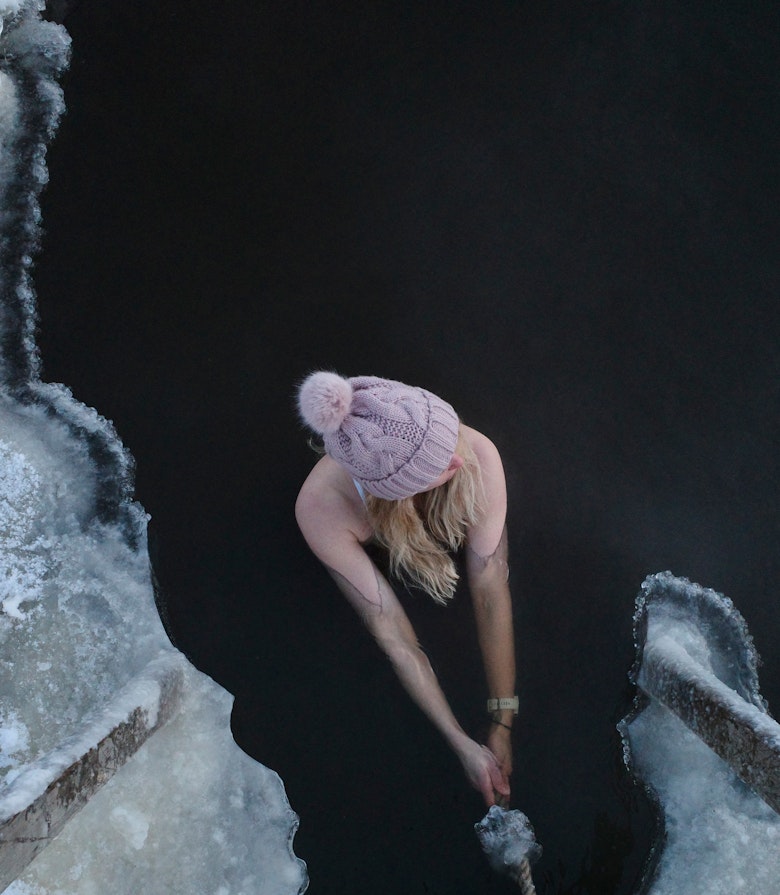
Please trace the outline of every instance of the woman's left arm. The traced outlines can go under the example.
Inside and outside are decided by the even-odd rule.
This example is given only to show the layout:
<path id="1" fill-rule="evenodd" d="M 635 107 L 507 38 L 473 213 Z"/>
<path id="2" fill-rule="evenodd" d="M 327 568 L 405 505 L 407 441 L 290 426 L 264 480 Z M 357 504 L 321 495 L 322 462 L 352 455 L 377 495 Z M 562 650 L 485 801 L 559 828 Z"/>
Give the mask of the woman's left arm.
<path id="1" fill-rule="evenodd" d="M 467 572 L 474 609 L 478 640 L 484 663 L 489 698 L 510 697 L 515 694 L 515 659 L 511 596 L 508 583 L 508 554 L 506 524 L 506 485 L 501 459 L 495 446 L 483 435 L 474 446 L 481 467 L 485 493 L 485 510 L 481 522 L 469 532 L 466 553 Z M 512 708 L 493 713 L 490 729 L 487 744 L 495 756 L 507 782 L 512 770 L 512 754 L 510 728 L 515 718 Z"/>

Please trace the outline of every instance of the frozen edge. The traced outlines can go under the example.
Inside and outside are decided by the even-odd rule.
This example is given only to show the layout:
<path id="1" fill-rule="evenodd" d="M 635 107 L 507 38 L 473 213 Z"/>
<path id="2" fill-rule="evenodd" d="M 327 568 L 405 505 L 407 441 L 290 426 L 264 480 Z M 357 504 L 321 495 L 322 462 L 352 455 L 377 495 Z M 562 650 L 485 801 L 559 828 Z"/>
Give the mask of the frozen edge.
<path id="1" fill-rule="evenodd" d="M 629 674 L 630 681 L 636 685 L 642 662 L 646 640 L 649 610 L 654 602 L 665 601 L 670 604 L 676 604 L 688 614 L 693 610 L 702 618 L 710 615 L 727 634 L 733 644 L 738 643 L 743 649 L 744 673 L 738 682 L 738 691 L 741 696 L 764 712 L 768 711 L 767 703 L 760 694 L 758 672 L 761 660 L 745 620 L 729 597 L 665 570 L 646 577 L 636 598 L 633 622 L 633 633 L 636 652 L 635 662 Z"/>

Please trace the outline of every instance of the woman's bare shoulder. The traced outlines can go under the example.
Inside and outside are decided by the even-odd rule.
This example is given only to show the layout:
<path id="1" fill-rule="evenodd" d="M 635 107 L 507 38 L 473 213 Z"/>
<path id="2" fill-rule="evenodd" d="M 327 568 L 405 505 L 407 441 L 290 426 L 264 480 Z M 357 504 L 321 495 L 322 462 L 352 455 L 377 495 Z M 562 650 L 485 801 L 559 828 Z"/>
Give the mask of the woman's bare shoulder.
<path id="1" fill-rule="evenodd" d="M 320 540 L 327 535 L 329 539 L 340 534 L 350 533 L 362 541 L 371 533 L 362 502 L 350 477 L 333 459 L 326 455 L 316 463 L 301 487 L 295 505 L 296 520 L 307 541 Z"/>
<path id="2" fill-rule="evenodd" d="M 480 520 L 468 532 L 468 544 L 478 556 L 491 556 L 500 544 L 505 524 L 507 504 L 506 484 L 502 461 L 497 448 L 489 438 L 476 430 L 464 427 L 466 438 L 475 454 L 481 472 L 484 491 L 484 511 Z"/>
<path id="3" fill-rule="evenodd" d="M 499 471 L 503 471 L 502 461 L 498 450 L 493 442 L 485 435 L 477 430 L 462 424 L 462 430 L 470 446 L 474 452 L 481 468 L 484 472 Z"/>

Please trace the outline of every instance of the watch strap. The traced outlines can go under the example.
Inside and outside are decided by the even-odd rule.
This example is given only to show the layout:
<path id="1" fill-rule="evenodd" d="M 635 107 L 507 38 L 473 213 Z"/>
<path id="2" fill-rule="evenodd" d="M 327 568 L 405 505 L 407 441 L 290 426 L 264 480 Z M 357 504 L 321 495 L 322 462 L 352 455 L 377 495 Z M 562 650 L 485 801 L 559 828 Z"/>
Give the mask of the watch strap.
<path id="1" fill-rule="evenodd" d="M 516 714 L 518 714 L 519 708 L 519 698 L 517 695 L 510 697 L 491 698 L 487 700 L 487 712 L 493 712 L 501 710 L 511 709 Z"/>

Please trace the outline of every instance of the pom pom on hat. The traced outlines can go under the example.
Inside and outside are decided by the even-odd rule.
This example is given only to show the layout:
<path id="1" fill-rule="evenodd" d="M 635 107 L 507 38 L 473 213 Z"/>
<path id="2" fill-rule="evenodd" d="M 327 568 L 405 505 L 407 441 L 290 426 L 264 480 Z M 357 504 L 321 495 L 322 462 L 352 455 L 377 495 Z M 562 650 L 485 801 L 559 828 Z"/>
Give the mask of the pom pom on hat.
<path id="1" fill-rule="evenodd" d="M 301 417 L 305 424 L 320 435 L 332 434 L 338 431 L 350 409 L 353 397 L 353 388 L 350 382 L 336 373 L 323 371 L 310 374 L 301 385 L 298 394 L 298 406 Z"/>

